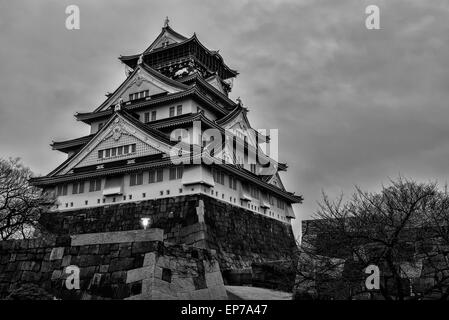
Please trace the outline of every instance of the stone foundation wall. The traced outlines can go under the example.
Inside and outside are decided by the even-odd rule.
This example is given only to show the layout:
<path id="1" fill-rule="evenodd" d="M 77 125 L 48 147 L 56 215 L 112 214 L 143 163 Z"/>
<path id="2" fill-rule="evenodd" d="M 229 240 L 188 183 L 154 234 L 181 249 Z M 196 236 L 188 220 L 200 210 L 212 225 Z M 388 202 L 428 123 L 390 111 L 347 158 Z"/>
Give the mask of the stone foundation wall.
<path id="1" fill-rule="evenodd" d="M 291 225 L 287 224 L 281 222 L 250 211 L 235 207 L 229 204 L 206 197 L 204 200 L 205 214 L 205 222 L 207 226 L 207 232 L 206 236 L 208 247 L 222 253 L 219 257 L 222 270 L 231 269 L 250 269 L 253 262 L 265 262 L 281 260 L 288 260 L 292 258 L 293 254 L 297 248 L 296 243 Z"/>
<path id="2" fill-rule="evenodd" d="M 185 244 L 217 250 L 221 270 L 234 269 L 249 269 L 253 262 L 261 262 L 291 258 L 292 254 L 297 248 L 291 225 L 252 212 L 203 195 L 193 195 L 144 201 L 133 203 L 121 204 L 56 213 L 49 213 L 43 216 L 41 222 L 52 234 L 79 234 L 86 233 L 131 230 L 141 229 L 140 221 L 142 217 L 151 217 L 151 227 L 164 229 L 164 240 L 176 244 Z"/>
<path id="3" fill-rule="evenodd" d="M 217 258 L 214 251 L 181 245 L 163 243 L 163 230 L 157 229 L 75 235 L 48 239 L 5 241 L 0 242 L 0 298 L 4 298 L 15 289 L 26 284 L 36 284 L 58 299 L 223 299 L 227 298 Z M 66 268 L 73 265 L 79 267 L 80 289 L 69 290 L 66 285 L 68 273 Z"/>

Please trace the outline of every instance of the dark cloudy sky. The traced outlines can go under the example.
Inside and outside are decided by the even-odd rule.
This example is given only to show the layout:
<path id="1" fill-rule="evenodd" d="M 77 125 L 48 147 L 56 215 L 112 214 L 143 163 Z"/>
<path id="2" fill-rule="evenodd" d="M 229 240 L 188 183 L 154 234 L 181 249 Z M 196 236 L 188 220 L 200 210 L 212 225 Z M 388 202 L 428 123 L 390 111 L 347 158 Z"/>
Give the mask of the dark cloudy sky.
<path id="1" fill-rule="evenodd" d="M 355 185 L 374 191 L 390 178 L 401 174 L 418 180 L 446 182 L 449 171 L 449 2 L 445 0 L 381 0 L 203 1 L 124 1 L 0 0 L 0 157 L 18 156 L 38 174 L 46 174 L 65 159 L 64 155 L 49 149 L 50 141 L 77 137 L 88 133 L 87 126 L 74 120 L 73 115 L 76 111 L 91 111 L 102 102 L 107 91 L 113 91 L 124 79 L 124 68 L 117 59 L 118 55 L 140 53 L 157 36 L 167 14 L 174 29 L 188 37 L 196 32 L 201 41 L 211 49 L 219 49 L 227 64 L 240 71 L 231 95 L 234 99 L 239 95 L 250 110 L 249 116 L 255 128 L 280 128 L 280 157 L 289 164 L 289 171 L 282 176 L 288 189 L 304 196 L 304 204 L 296 207 L 298 218 L 307 218 L 314 212 L 322 190 L 334 196 L 342 192 L 349 195 Z M 76 3 L 81 9 L 81 29 L 76 31 L 65 30 L 65 7 Z M 365 7 L 371 4 L 379 5 L 381 12 L 381 30 L 372 31 L 365 28 Z"/>

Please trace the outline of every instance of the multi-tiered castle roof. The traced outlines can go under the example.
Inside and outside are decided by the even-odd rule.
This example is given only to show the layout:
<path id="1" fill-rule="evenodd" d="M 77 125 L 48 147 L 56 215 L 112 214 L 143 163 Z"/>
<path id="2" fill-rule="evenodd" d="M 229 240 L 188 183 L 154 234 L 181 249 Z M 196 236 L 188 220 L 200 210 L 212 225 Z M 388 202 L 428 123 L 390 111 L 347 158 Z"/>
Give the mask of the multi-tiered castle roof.
<path id="1" fill-rule="evenodd" d="M 57 192 L 58 204 L 53 210 L 70 210 L 79 208 L 189 194 L 201 193 L 218 199 L 288 223 L 293 216 L 292 203 L 302 202 L 302 197 L 286 191 L 278 172 L 287 170 L 286 164 L 277 161 L 269 154 L 262 151 L 261 146 L 271 143 L 269 134 L 252 129 L 247 116 L 248 109 L 244 107 L 240 99 L 233 101 L 229 96 L 237 71 L 227 66 L 218 51 L 211 51 L 202 44 L 195 34 L 188 38 L 176 32 L 169 26 L 167 21 L 161 32 L 149 47 L 139 54 L 119 57 L 128 70 L 126 79 L 114 92 L 107 94 L 106 100 L 91 112 L 77 113 L 74 117 L 90 126 L 90 134 L 70 140 L 53 142 L 52 148 L 68 155 L 68 159 L 46 176 L 33 179 L 32 184 Z"/>

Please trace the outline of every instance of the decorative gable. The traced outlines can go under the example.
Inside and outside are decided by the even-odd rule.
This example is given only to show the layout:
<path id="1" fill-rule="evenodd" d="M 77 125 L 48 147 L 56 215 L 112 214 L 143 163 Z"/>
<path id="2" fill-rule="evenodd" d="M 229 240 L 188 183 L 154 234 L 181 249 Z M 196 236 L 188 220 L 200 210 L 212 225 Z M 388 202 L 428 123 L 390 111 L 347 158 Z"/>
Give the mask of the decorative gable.
<path id="1" fill-rule="evenodd" d="M 117 132 L 121 133 L 115 137 L 115 132 L 110 134 L 97 144 L 98 145 L 88 153 L 83 160 L 78 163 L 74 168 L 95 165 L 100 165 L 104 163 L 120 160 L 129 159 L 144 156 L 162 153 L 160 151 L 136 137 L 131 133 L 125 130 L 121 131 L 117 125 Z"/>
<path id="2" fill-rule="evenodd" d="M 278 173 L 276 173 L 269 181 L 269 183 L 283 190 L 285 190 L 284 186 L 282 182 Z"/>
<path id="3" fill-rule="evenodd" d="M 116 104 L 121 100 L 126 101 L 130 101 L 130 94 L 143 93 L 142 97 L 151 96 L 165 92 L 169 94 L 180 92 L 180 88 L 164 81 L 149 72 L 140 66 L 139 66 L 121 85 L 100 107 L 95 110 L 97 112 L 108 109 L 111 106 Z"/>
<path id="4" fill-rule="evenodd" d="M 82 167 L 96 165 L 100 166 L 105 163 L 118 160 L 127 159 L 157 154 L 161 154 L 169 155 L 172 147 L 164 142 L 162 142 L 131 123 L 120 115 L 116 114 L 97 134 L 92 140 L 88 143 L 63 167 L 54 173 L 57 175 L 63 175 L 69 173 L 72 169 Z M 118 148 L 122 148 L 120 152 Z"/>
<path id="5" fill-rule="evenodd" d="M 176 32 L 168 26 L 165 26 L 162 31 L 156 39 L 145 51 L 145 53 L 150 52 L 156 49 L 160 48 L 165 47 L 172 44 L 179 43 L 187 39 L 187 38 Z"/>

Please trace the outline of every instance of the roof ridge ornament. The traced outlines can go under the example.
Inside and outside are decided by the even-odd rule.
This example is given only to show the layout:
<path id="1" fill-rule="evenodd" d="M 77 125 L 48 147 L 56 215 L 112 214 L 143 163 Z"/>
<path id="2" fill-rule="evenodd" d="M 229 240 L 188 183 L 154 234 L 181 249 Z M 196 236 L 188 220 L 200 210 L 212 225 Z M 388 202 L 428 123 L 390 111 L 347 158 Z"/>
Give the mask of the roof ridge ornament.
<path id="1" fill-rule="evenodd" d="M 170 21 L 167 15 L 164 21 L 164 28 L 165 28 L 169 27 L 169 23 Z"/>
<path id="2" fill-rule="evenodd" d="M 142 53 L 139 57 L 138 61 L 137 62 L 138 65 L 142 65 L 143 63 L 143 55 Z"/>
<path id="3" fill-rule="evenodd" d="M 241 97 L 240 99 L 240 95 L 236 100 L 238 105 L 241 107 L 243 107 L 243 103 Z"/>
<path id="4" fill-rule="evenodd" d="M 118 103 L 115 105 L 114 110 L 116 112 L 121 110 L 122 108 L 123 101 L 122 97 L 120 97 Z"/>

